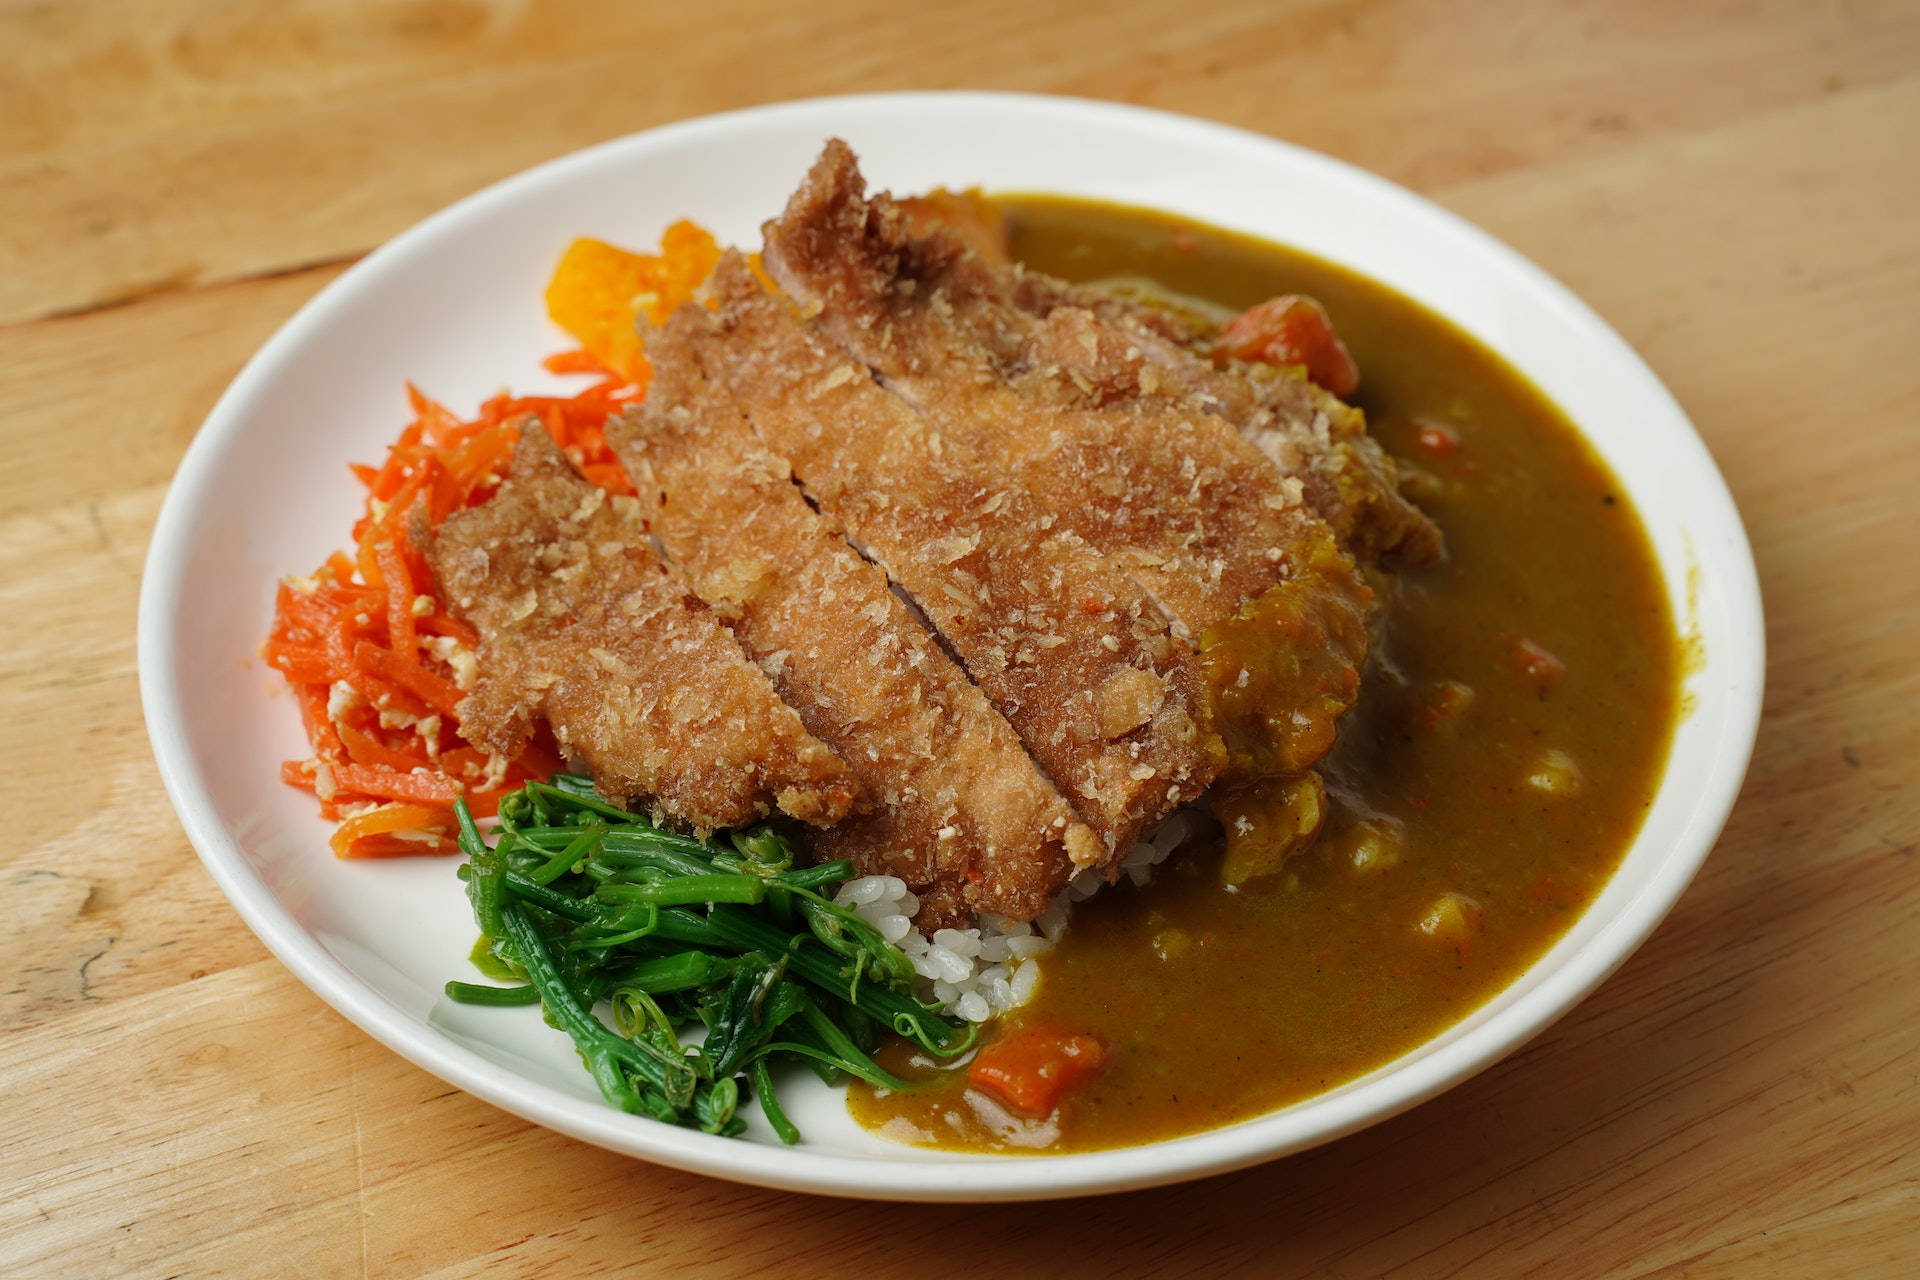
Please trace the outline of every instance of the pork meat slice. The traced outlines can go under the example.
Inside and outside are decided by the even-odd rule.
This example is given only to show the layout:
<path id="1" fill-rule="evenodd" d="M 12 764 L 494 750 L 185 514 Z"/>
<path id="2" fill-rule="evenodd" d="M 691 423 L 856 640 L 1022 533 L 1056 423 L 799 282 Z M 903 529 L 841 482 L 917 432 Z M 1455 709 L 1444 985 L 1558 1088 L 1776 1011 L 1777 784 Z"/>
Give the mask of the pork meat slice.
<path id="1" fill-rule="evenodd" d="M 646 343 L 653 371 L 647 400 L 611 425 L 608 435 L 638 492 L 649 527 L 692 588 L 728 625 L 810 731 L 834 748 L 875 804 L 873 810 L 808 838 L 820 860 L 851 858 L 862 874 L 899 875 L 919 897 L 921 930 L 961 924 L 977 910 L 1025 920 L 1040 913 L 1074 868 L 1101 862 L 1105 849 L 1039 771 L 1012 729 L 890 588 L 885 574 L 853 550 L 829 520 L 807 504 L 784 461 L 757 438 L 728 388 L 706 381 L 690 348 L 715 325 L 704 308 L 686 307 Z"/>
<path id="2" fill-rule="evenodd" d="M 647 540 L 634 499 L 614 498 L 581 478 L 540 425 L 525 423 L 506 481 L 486 503 L 447 518 L 423 543 L 445 600 L 479 633 L 477 680 L 458 712 L 467 739 L 503 755 L 519 752 L 543 717 L 564 750 L 591 771 L 601 792 L 617 803 L 649 805 L 655 817 L 703 831 L 743 825 L 779 813 L 813 824 L 832 824 L 847 814 L 859 790 L 844 761 L 806 729 L 714 614 L 671 578 Z"/>
<path id="3" fill-rule="evenodd" d="M 1220 743 L 1206 726 L 1195 652 L 1173 634 L 1167 618 L 1125 573 L 989 467 L 943 448 L 940 431 L 926 416 L 875 384 L 863 368 L 807 324 L 786 299 L 765 291 L 740 255 L 724 257 L 712 283 L 719 310 L 710 322 L 682 324 L 674 334 L 711 384 L 726 387 L 759 438 L 788 465 L 810 499 L 908 594 L 986 697 L 1013 725 L 1032 757 L 1100 840 L 1106 857 L 1127 851 L 1147 824 L 1204 790 L 1220 768 Z"/>

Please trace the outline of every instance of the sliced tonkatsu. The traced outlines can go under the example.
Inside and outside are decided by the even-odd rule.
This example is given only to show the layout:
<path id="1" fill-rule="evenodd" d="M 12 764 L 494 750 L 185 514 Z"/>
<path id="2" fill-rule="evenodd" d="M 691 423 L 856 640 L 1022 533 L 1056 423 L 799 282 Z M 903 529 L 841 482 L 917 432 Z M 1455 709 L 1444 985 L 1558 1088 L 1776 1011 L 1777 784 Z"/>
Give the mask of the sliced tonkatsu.
<path id="1" fill-rule="evenodd" d="M 1033 919 L 1077 869 L 1113 868 L 1158 819 L 1221 783 L 1216 811 L 1234 844 L 1244 829 L 1297 846 L 1319 825 L 1327 797 L 1314 772 L 1357 694 L 1374 602 L 1369 573 L 1437 553 L 1434 526 L 1399 495 L 1392 461 L 1366 436 L 1362 416 L 1291 370 L 1230 358 L 1217 316 L 1029 273 L 1012 261 L 997 210 L 978 196 L 869 197 L 851 151 L 833 142 L 765 235 L 765 276 L 738 252 L 726 253 L 700 296 L 644 337 L 652 374 L 646 397 L 607 429 L 639 498 L 609 498 L 580 478 L 539 427 L 528 426 L 508 481 L 488 504 L 450 519 L 429 546 L 447 598 L 480 631 L 480 679 L 461 712 L 475 742 L 512 752 L 542 719 L 608 795 L 703 831 L 768 818 L 807 823 L 809 852 L 902 878 L 918 898 L 922 931 L 985 914 Z"/>
<path id="2" fill-rule="evenodd" d="M 923 414 L 953 470 L 1020 491 L 1117 563 L 1180 620 L 1201 649 L 1211 712 L 1231 754 L 1230 772 L 1241 779 L 1295 774 L 1309 767 L 1332 744 L 1335 724 L 1354 699 L 1369 642 L 1365 620 L 1372 593 L 1328 526 L 1305 505 L 1303 481 L 1288 475 L 1218 416 L 1152 390 L 1154 374 L 1127 333 L 1084 308 L 1060 307 L 1042 317 L 1011 304 L 1011 277 L 937 227 L 918 237 L 886 196 L 868 197 L 850 151 L 831 142 L 780 218 L 767 225 L 767 269 L 804 305 L 818 332 Z"/>
<path id="3" fill-rule="evenodd" d="M 1163 398 L 1138 396 L 1139 352 L 1120 332 L 1083 309 L 1063 308 L 1040 318 L 1011 304 L 1011 279 L 943 230 L 917 237 L 889 196 L 868 197 L 854 157 L 844 144 L 830 143 L 781 216 L 766 226 L 765 263 L 785 291 L 817 311 L 815 323 L 925 412 L 953 447 L 1005 472 L 1092 544 L 1121 562 L 1196 637 L 1287 576 L 1291 565 L 1320 535 L 1321 523 L 1263 453 L 1218 418 Z"/>
<path id="4" fill-rule="evenodd" d="M 702 831 L 748 824 L 778 812 L 811 824 L 828 825 L 847 815 L 859 791 L 845 763 L 805 727 L 713 614 L 671 579 L 648 542 L 632 499 L 613 498 L 580 477 L 543 429 L 530 420 L 523 428 L 507 480 L 485 504 L 450 517 L 422 542 L 446 600 L 479 634 L 478 679 L 459 709 L 464 736 L 504 756 L 518 753 L 543 718 L 564 750 L 590 769 L 603 793 L 616 802 L 650 805 L 656 816 Z"/>
<path id="5" fill-rule="evenodd" d="M 1166 305 L 1150 305 L 1111 290 L 1072 285 L 1038 272 L 1012 272 L 1012 300 L 1024 310 L 1049 319 L 1059 312 L 1089 314 L 1124 341 L 1103 343 L 1124 348 L 1136 394 L 1181 405 L 1190 411 L 1216 413 L 1260 448 L 1288 476 L 1300 479 L 1308 506 L 1331 525 L 1344 548 L 1365 563 L 1391 557 L 1402 563 L 1421 563 L 1438 555 L 1441 539 L 1436 525 L 1400 493 L 1397 464 L 1367 432 L 1364 415 L 1295 371 L 1217 353 L 1218 326 Z"/>
<path id="6" fill-rule="evenodd" d="M 1220 766 L 1218 742 L 1206 726 L 1193 649 L 1172 634 L 1168 620 L 1132 579 L 1021 490 L 948 453 L 937 426 L 909 404 L 876 385 L 862 366 L 804 322 L 785 298 L 766 292 L 739 254 L 724 256 L 711 287 L 720 308 L 712 324 L 684 326 L 675 333 L 709 382 L 726 387 L 759 438 L 789 465 L 809 498 L 908 593 L 992 704 L 1008 719 L 1044 772 L 1099 837 L 1108 856 L 1127 851 L 1146 825 L 1206 789 Z"/>
<path id="7" fill-rule="evenodd" d="M 1438 528 L 1400 493 L 1397 464 L 1366 431 L 1365 416 L 1294 370 L 1233 357 L 1221 342 L 1225 310 L 1132 281 L 1105 286 L 1078 285 L 1022 267 L 1013 257 L 1008 218 L 979 193 L 942 191 L 895 201 L 916 238 L 946 236 L 963 244 L 1000 278 L 1009 301 L 1022 310 L 1043 318 L 1064 307 L 1084 311 L 1125 334 L 1128 364 L 1138 363 L 1132 389 L 1142 396 L 1170 397 L 1192 410 L 1219 414 L 1269 456 L 1286 475 L 1300 479 L 1308 506 L 1332 526 L 1343 547 L 1364 563 L 1390 557 L 1401 563 L 1421 563 L 1439 553 Z M 1096 394 L 1104 378 L 1086 374 L 1082 373 Z M 1071 345 L 1065 351 L 1068 364 L 1076 363 Z"/>
<path id="8" fill-rule="evenodd" d="M 837 750 L 873 802 L 873 810 L 808 838 L 816 858 L 851 858 L 862 873 L 899 875 L 919 898 L 922 929 L 961 924 L 977 910 L 1027 920 L 1040 912 L 1074 869 L 1100 862 L 1106 850 L 1035 766 L 1016 734 L 890 588 L 885 574 L 852 549 L 829 520 L 810 506 L 792 481 L 787 463 L 757 438 L 730 390 L 705 379 L 691 350 L 717 323 L 702 307 L 687 307 L 647 340 L 653 375 L 647 400 L 610 426 L 609 436 L 640 497 L 646 519 L 681 576 L 728 625 L 810 731 Z"/>

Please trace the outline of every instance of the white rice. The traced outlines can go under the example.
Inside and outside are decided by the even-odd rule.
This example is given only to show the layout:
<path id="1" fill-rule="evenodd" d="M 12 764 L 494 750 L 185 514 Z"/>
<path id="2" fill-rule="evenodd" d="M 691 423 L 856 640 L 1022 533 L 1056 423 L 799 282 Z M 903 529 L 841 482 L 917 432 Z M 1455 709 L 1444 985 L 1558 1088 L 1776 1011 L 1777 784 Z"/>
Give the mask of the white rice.
<path id="1" fill-rule="evenodd" d="M 1029 924 L 983 914 L 977 926 L 961 930 L 939 929 L 929 938 L 914 929 L 910 920 L 920 903 L 902 880 L 893 876 L 864 876 L 845 882 L 834 896 L 837 904 L 853 911 L 911 957 L 917 976 L 916 987 L 921 999 L 937 1002 L 949 1014 L 980 1024 L 1023 1004 L 1034 994 L 1040 979 L 1040 956 L 1052 948 L 1067 929 L 1072 906 L 1108 886 L 1105 870 L 1086 870 L 1075 876 L 1037 919 Z M 1140 887 L 1151 879 L 1152 871 L 1196 831 L 1198 816 L 1181 810 L 1167 817 L 1119 861 L 1118 874 Z"/>

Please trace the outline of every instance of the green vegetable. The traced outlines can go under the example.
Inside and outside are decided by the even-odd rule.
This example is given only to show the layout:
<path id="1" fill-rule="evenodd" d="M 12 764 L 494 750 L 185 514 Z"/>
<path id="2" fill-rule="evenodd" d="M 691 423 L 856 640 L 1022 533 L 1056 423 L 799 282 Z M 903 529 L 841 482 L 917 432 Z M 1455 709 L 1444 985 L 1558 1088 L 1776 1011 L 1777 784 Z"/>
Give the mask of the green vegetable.
<path id="1" fill-rule="evenodd" d="M 445 984 L 445 993 L 456 1002 L 478 1005 L 513 1006 L 537 1003 L 539 999 L 536 989 L 531 984 L 506 987 L 498 987 L 454 981 Z"/>
<path id="2" fill-rule="evenodd" d="M 482 934 L 472 958 L 490 977 L 525 983 L 505 988 L 449 981 L 448 998 L 483 1006 L 540 1003 L 549 1023 L 568 1033 L 608 1102 L 627 1111 L 730 1136 L 745 1128 L 736 1111 L 747 1086 L 782 1142 L 800 1137 L 773 1095 L 776 1065 L 802 1062 L 832 1083 L 849 1075 L 891 1088 L 908 1088 L 869 1056 L 888 1028 L 940 1056 L 959 1054 L 973 1046 L 975 1031 L 914 997 L 912 962 L 868 924 L 821 892 L 855 875 L 849 861 L 796 869 L 791 844 L 770 827 L 738 831 L 709 843 L 662 829 L 599 798 L 588 779 L 562 773 L 501 800 L 498 844 L 488 845 L 463 802 L 456 805 L 467 892 Z M 679 1032 L 697 1024 L 706 1032 L 699 1047 L 683 1046 Z M 603 998 L 611 1009 L 612 1027 L 592 1011 Z"/>

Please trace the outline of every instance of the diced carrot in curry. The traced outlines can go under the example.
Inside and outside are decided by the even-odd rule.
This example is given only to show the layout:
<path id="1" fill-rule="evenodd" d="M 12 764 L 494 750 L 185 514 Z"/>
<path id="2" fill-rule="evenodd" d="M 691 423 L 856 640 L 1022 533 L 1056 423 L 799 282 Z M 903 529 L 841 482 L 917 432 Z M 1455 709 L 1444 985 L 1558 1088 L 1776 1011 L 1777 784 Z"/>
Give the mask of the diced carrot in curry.
<path id="1" fill-rule="evenodd" d="M 1559 683 L 1566 670 L 1565 665 L 1559 658 L 1539 644 L 1525 637 L 1519 637 L 1514 642 L 1510 654 L 1512 663 L 1518 671 L 1537 686 L 1543 695 Z"/>
<path id="2" fill-rule="evenodd" d="M 1421 727 L 1431 732 L 1451 730 L 1471 706 L 1476 696 L 1472 687 L 1456 680 L 1447 680 L 1439 683 L 1423 701 L 1416 712 L 1416 718 Z"/>
<path id="3" fill-rule="evenodd" d="M 1337 397 L 1347 398 L 1358 388 L 1359 374 L 1357 364 L 1339 337 L 1325 309 L 1314 299 L 1299 295 L 1284 295 L 1264 301 L 1228 322 L 1219 333 L 1219 350 L 1237 359 L 1304 368 L 1309 379 Z"/>
<path id="4" fill-rule="evenodd" d="M 1091 1036 L 1044 1028 L 1022 1031 L 994 1041 L 980 1050 L 967 1070 L 968 1083 L 989 1093 L 1014 1110 L 1035 1119 L 1050 1115 L 1073 1089 L 1096 1075 L 1106 1059 L 1105 1045 Z"/>
<path id="5" fill-rule="evenodd" d="M 1457 431 L 1447 424 L 1430 419 L 1419 419 L 1417 425 L 1416 442 L 1423 451 L 1434 457 L 1447 457 L 1459 451 L 1461 442 Z"/>

